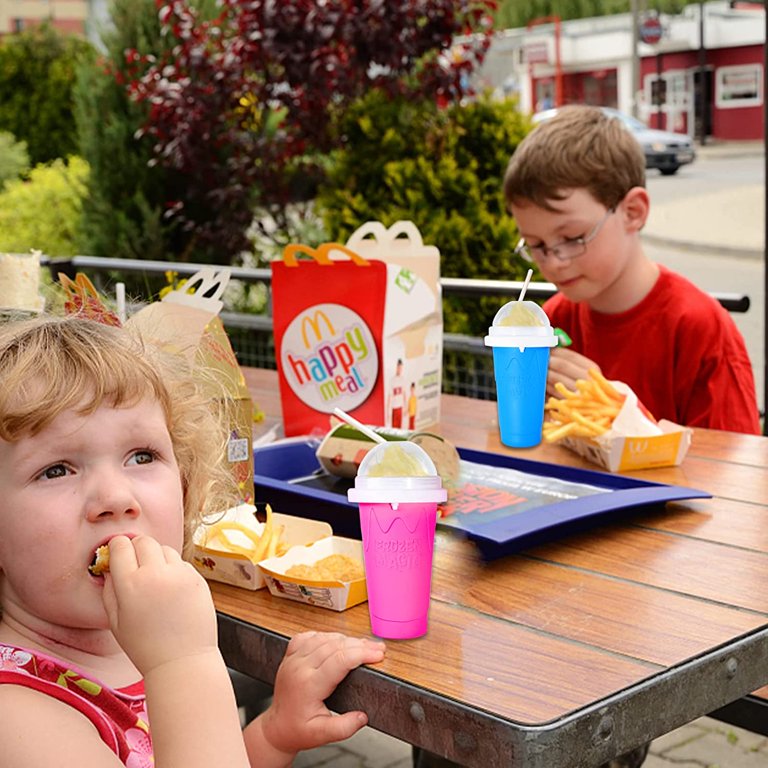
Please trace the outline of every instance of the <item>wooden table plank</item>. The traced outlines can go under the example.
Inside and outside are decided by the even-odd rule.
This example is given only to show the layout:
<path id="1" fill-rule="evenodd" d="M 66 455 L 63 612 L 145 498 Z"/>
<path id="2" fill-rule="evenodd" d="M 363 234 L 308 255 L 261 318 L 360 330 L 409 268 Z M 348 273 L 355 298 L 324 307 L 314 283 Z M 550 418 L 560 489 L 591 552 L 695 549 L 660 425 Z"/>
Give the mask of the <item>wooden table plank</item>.
<path id="1" fill-rule="evenodd" d="M 433 574 L 433 598 L 459 604 L 545 632 L 660 665 L 671 666 L 727 641 L 731 637 L 751 631 L 766 623 L 768 616 L 764 613 L 747 612 L 681 595 L 622 581 L 531 558 L 525 555 L 506 557 L 488 566 L 467 555 L 472 545 L 439 539 Z"/>
<path id="2" fill-rule="evenodd" d="M 712 500 L 693 500 L 682 503 L 670 503 L 665 507 L 641 513 L 631 519 L 637 525 L 761 552 L 768 552 L 768 509 L 762 505 L 718 498 L 714 504 Z"/>
<path id="3" fill-rule="evenodd" d="M 534 548 L 528 552 L 532 556 L 615 577 L 754 611 L 768 614 L 768 554 L 739 549 L 694 539 L 685 539 L 650 530 L 617 526 L 603 529 L 600 536 L 576 535 L 562 541 Z"/>

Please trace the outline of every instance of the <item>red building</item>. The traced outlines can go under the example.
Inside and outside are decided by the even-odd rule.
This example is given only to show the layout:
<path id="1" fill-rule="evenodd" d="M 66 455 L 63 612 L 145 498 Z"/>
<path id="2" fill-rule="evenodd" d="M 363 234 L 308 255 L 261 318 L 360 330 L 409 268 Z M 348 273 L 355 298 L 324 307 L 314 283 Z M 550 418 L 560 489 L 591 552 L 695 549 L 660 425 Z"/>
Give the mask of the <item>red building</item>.
<path id="1" fill-rule="evenodd" d="M 532 112 L 554 103 L 583 103 L 613 107 L 635 115 L 651 125 L 700 137 L 702 128 L 708 136 L 723 140 L 762 140 L 764 133 L 764 82 L 765 8 L 760 4 L 719 1 L 689 5 L 678 15 L 648 16 L 625 14 L 560 22 L 549 18 L 526 29 L 506 30 L 495 38 L 481 74 L 481 83 L 517 95 L 523 108 Z"/>

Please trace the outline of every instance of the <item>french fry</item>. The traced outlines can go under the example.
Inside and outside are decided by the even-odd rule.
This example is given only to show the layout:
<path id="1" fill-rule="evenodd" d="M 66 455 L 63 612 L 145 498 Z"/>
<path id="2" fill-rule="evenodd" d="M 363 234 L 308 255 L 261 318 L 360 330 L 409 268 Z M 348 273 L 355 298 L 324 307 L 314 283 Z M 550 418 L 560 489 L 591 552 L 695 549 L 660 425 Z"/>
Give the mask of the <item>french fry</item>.
<path id="1" fill-rule="evenodd" d="M 279 526 L 274 530 L 267 547 L 266 559 L 276 556 L 278 553 L 278 547 L 281 541 L 282 535 L 284 530 L 284 526 Z"/>
<path id="2" fill-rule="evenodd" d="M 214 524 L 207 530 L 203 542 L 203 546 L 209 546 L 217 541 L 219 546 L 214 548 L 220 548 L 224 551 L 240 555 L 254 563 L 277 554 L 282 554 L 287 550 L 287 546 L 283 543 L 284 526 L 274 526 L 271 505 L 266 505 L 266 520 L 262 533 L 258 534 L 250 528 L 240 523 L 232 521 L 222 521 Z M 227 531 L 237 531 L 247 538 L 251 542 L 250 546 L 243 546 L 234 542 L 226 535 Z"/>
<path id="3" fill-rule="evenodd" d="M 271 507 L 268 503 L 266 506 L 266 521 L 258 543 L 253 553 L 252 558 L 253 562 L 258 562 L 266 558 L 268 549 L 273 533 L 273 520 Z"/>
<path id="4" fill-rule="evenodd" d="M 544 424 L 543 435 L 546 442 L 555 442 L 568 436 L 581 437 L 593 437 L 603 434 L 610 429 L 614 418 L 620 411 L 624 398 L 597 369 L 589 369 L 589 379 L 580 379 L 576 381 L 576 390 L 570 390 L 561 382 L 555 383 L 555 389 L 562 397 L 549 397 L 544 409 L 549 415 L 549 420 Z"/>

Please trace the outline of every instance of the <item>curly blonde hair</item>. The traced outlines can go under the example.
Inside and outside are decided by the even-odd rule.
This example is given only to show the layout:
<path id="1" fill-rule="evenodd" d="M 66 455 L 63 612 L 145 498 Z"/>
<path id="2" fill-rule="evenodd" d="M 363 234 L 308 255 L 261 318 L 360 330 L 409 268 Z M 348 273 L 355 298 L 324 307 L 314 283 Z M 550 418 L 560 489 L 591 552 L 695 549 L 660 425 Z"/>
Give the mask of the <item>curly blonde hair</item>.
<path id="1" fill-rule="evenodd" d="M 225 464 L 227 433 L 225 417 L 202 393 L 186 362 L 181 356 L 164 352 L 127 329 L 111 327 L 75 316 L 65 317 L 42 316 L 37 318 L 10 320 L 0 324 L 0 439 L 12 442 L 37 433 L 51 423 L 62 412 L 72 410 L 88 415 L 104 404 L 116 407 L 128 407 L 147 397 L 156 400 L 163 410 L 180 472 L 184 498 L 185 554 L 190 551 L 193 533 L 205 515 L 225 509 L 237 500 L 237 485 Z M 217 404 L 227 403 L 223 396 Z"/>
<path id="2" fill-rule="evenodd" d="M 643 150 L 638 141 L 619 119 L 611 116 L 598 107 L 572 105 L 560 109 L 554 117 L 538 125 L 519 145 L 510 159 L 503 182 L 503 191 L 506 204 L 524 206 L 531 203 L 548 210 L 555 210 L 552 201 L 562 200 L 571 190 L 585 189 L 608 209 L 616 207 L 633 187 L 645 187 L 645 158 Z"/>

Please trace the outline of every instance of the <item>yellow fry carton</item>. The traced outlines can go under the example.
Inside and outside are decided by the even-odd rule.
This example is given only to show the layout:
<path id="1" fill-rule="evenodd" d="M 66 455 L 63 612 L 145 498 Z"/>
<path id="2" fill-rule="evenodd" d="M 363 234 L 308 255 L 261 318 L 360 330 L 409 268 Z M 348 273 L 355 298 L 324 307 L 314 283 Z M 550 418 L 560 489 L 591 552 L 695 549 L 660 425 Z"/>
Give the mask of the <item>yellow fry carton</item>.
<path id="1" fill-rule="evenodd" d="M 639 401 L 633 390 L 621 381 L 606 381 L 598 371 L 590 371 L 590 379 L 577 382 L 577 391 L 570 391 L 560 385 L 556 385 L 563 399 L 549 398 L 547 409 L 553 419 L 545 425 L 545 439 L 559 442 L 583 457 L 613 472 L 627 471 L 680 465 L 690 447 L 692 430 L 666 420 L 657 421 Z"/>
<path id="2" fill-rule="evenodd" d="M 192 563 L 205 578 L 252 590 L 262 589 L 266 585 L 258 565 L 259 561 L 287 552 L 293 546 L 306 545 L 331 536 L 332 532 L 331 526 L 327 523 L 276 513 L 267 508 L 267 519 L 265 523 L 259 522 L 254 515 L 256 508 L 249 504 L 242 504 L 226 511 L 224 515 L 210 518 L 195 531 Z"/>
<path id="3" fill-rule="evenodd" d="M 270 593 L 275 596 L 337 611 L 341 611 L 367 600 L 366 581 L 364 575 L 346 579 L 343 570 L 349 574 L 349 559 L 359 564 L 359 573 L 363 573 L 363 550 L 361 541 L 334 536 L 304 547 L 299 546 L 291 548 L 285 555 L 261 561 L 259 565 Z M 343 556 L 345 563 L 339 573 L 342 578 L 334 578 L 328 574 L 323 576 L 312 567 L 325 562 L 332 556 Z M 300 576 L 287 573 L 293 566 L 306 566 L 300 569 Z"/>
<path id="4" fill-rule="evenodd" d="M 607 435 L 591 438 L 567 437 L 562 440 L 562 444 L 580 455 L 612 472 L 616 472 L 672 466 L 681 464 L 690 446 L 692 433 L 690 429 L 662 419 L 657 425 L 661 430 L 659 434 L 647 436 L 635 436 Z"/>

